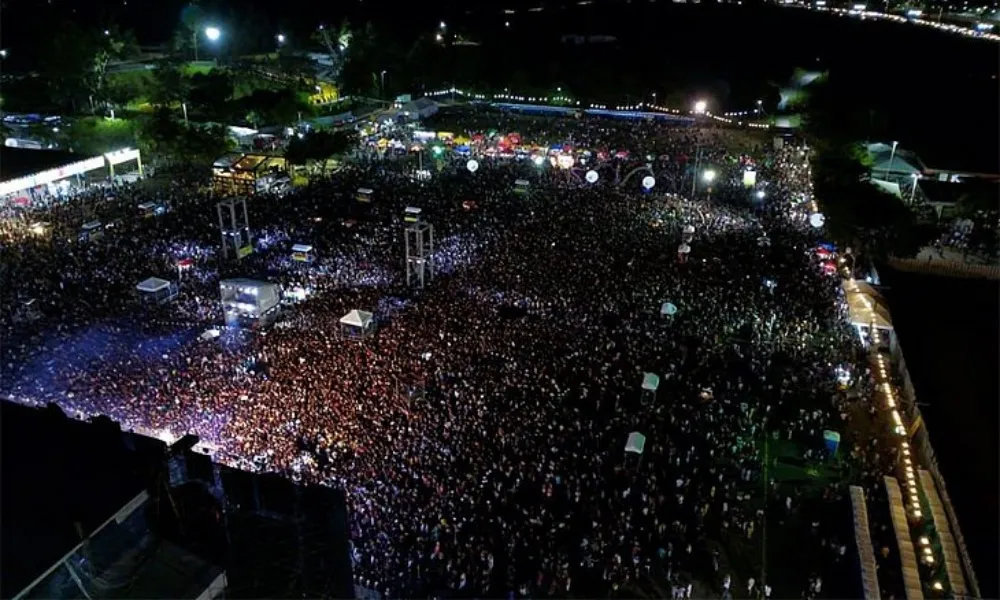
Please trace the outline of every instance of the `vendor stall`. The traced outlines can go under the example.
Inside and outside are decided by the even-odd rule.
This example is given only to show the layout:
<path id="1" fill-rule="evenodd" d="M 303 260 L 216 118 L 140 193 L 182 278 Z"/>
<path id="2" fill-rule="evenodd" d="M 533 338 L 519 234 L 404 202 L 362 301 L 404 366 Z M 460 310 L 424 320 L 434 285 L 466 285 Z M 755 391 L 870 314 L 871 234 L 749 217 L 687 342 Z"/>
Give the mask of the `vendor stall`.
<path id="1" fill-rule="evenodd" d="M 159 305 L 168 303 L 176 298 L 178 294 L 178 287 L 176 283 L 156 277 L 151 277 L 137 284 L 136 288 L 140 302 L 144 304 L 155 304 Z"/>
<path id="2" fill-rule="evenodd" d="M 366 311 L 354 309 L 340 319 L 341 329 L 341 333 L 344 338 L 362 341 L 368 338 L 375 330 L 375 324 L 372 313 Z"/>
<path id="3" fill-rule="evenodd" d="M 296 244 L 292 246 L 292 259 L 299 262 L 311 263 L 314 259 L 313 248 L 311 245 L 301 244 Z"/>
<path id="4" fill-rule="evenodd" d="M 256 193 L 266 191 L 276 179 L 287 175 L 287 162 L 284 157 L 247 153 L 229 153 L 216 160 L 213 164 L 213 173 L 212 184 L 216 191 L 225 194 L 239 194 L 252 195 Z"/>
<path id="5" fill-rule="evenodd" d="M 92 241 L 102 238 L 104 231 L 101 222 L 96 220 L 85 223 L 82 227 L 79 234 L 79 241 L 84 242 Z"/>

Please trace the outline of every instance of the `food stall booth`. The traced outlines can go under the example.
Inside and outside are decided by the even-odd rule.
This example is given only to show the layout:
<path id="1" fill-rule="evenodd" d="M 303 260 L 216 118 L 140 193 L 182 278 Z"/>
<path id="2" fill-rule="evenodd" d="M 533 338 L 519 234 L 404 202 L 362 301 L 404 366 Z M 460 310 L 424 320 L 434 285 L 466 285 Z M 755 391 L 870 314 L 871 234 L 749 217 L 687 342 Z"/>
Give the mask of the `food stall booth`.
<path id="1" fill-rule="evenodd" d="M 178 285 L 174 282 L 155 277 L 151 277 L 139 283 L 136 287 L 139 299 L 143 304 L 150 305 L 154 304 L 159 305 L 165 304 L 176 298 L 178 294 Z"/>
<path id="2" fill-rule="evenodd" d="M 103 236 L 104 230 L 100 221 L 95 220 L 83 224 L 79 234 L 79 241 L 83 242 L 92 241 L 99 239 Z"/>
<path id="3" fill-rule="evenodd" d="M 287 160 L 283 157 L 251 153 L 229 153 L 216 160 L 213 164 L 213 172 L 212 185 L 216 192 L 227 194 L 237 194 L 252 195 L 256 193 L 266 191 L 276 179 L 287 174 Z"/>
<path id="4" fill-rule="evenodd" d="M 291 256 L 294 261 L 310 263 L 315 259 L 313 246 L 304 244 L 294 244 L 292 247 L 292 252 Z"/>

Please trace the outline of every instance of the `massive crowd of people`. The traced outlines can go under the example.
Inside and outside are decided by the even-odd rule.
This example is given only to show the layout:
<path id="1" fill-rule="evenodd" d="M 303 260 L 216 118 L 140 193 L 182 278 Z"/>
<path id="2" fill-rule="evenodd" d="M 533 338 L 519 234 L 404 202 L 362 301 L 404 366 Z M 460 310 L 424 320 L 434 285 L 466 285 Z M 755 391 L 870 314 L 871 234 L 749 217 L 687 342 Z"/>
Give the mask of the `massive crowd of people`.
<path id="1" fill-rule="evenodd" d="M 879 456 L 849 433 L 850 399 L 838 383 L 838 372 L 863 378 L 865 362 L 845 321 L 836 278 L 819 268 L 820 230 L 810 227 L 808 169 L 802 148 L 731 130 L 686 125 L 589 119 L 538 119 L 497 112 L 467 112 L 451 118 L 470 133 L 517 131 L 524 140 L 594 149 L 589 165 L 563 170 L 525 160 L 480 158 L 480 169 L 470 173 L 463 158 L 443 158 L 428 181 L 413 177 L 413 162 L 359 158 L 333 175 L 277 199 L 260 194 L 248 202 L 257 251 L 239 264 L 222 261 L 213 194 L 199 181 L 178 179 L 168 185 L 103 188 L 33 212 L 5 215 L 0 251 L 5 334 L 3 390 L 11 400 L 40 405 L 53 401 L 73 416 L 109 415 L 130 427 L 176 436 L 192 432 L 213 446 L 219 461 L 339 486 L 347 492 L 357 581 L 386 596 L 542 596 L 652 595 L 750 597 L 842 595 L 853 568 L 845 555 L 853 534 L 841 513 L 847 478 L 833 478 L 814 494 L 799 482 L 782 480 L 779 448 L 792 448 L 812 467 L 827 463 L 824 429 L 845 433 L 838 465 L 876 474 Z M 218 281 L 235 273 L 309 291 L 267 331 L 232 331 L 207 341 L 198 334 L 221 323 Z M 404 286 L 402 210 L 416 205 L 435 228 L 437 273 L 422 291 Z M 151 309 L 135 301 L 134 284 L 152 275 L 176 280 L 181 259 L 191 259 L 175 303 Z M 792 555 L 767 554 L 767 580 L 761 580 L 762 531 L 806 522 Z M 379 331 L 361 343 L 341 337 L 339 319 L 352 308 L 375 312 Z M 99 240 L 78 241 L 80 223 L 96 219 L 112 225 Z M 317 259 L 307 265 L 290 259 L 291 243 L 312 244 Z M 168 212 L 145 220 L 134 214 L 137 203 L 160 202 Z M 641 432 L 647 441 L 642 454 L 624 451 L 629 432 Z M 644 372 L 659 375 L 658 389 L 643 389 Z M 742 184 L 748 166 L 758 173 L 754 190 Z M 361 186 L 372 189 L 371 204 L 354 200 Z M 32 298 L 33 319 L 13 319 Z M 651 191 L 639 184 L 648 172 L 657 179 Z M 595 184 L 581 176 L 590 167 L 601 175 Z M 529 181 L 527 193 L 515 193 L 516 178 Z M 29 227 L 38 220 L 49 224 L 43 236 Z M 701 177 L 707 167 L 718 173 L 710 184 Z"/>

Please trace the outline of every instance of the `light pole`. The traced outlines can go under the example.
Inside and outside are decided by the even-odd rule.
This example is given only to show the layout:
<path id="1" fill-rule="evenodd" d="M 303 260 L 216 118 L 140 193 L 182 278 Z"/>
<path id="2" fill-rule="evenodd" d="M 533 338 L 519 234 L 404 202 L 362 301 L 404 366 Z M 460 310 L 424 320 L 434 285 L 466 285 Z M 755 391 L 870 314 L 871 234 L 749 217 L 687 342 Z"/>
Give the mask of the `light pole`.
<path id="1" fill-rule="evenodd" d="M 912 176 L 913 181 L 912 184 L 911 192 L 909 200 L 909 204 L 911 205 L 913 204 L 918 182 L 921 176 L 919 173 L 913 173 Z"/>
<path id="2" fill-rule="evenodd" d="M 212 26 L 207 26 L 203 31 L 207 39 L 212 42 L 217 41 L 221 36 L 221 31 L 219 28 Z M 199 30 L 196 28 L 192 33 L 192 37 L 194 52 L 194 61 L 198 62 L 199 58 L 198 53 L 198 38 Z"/>
<path id="3" fill-rule="evenodd" d="M 381 78 L 380 93 L 382 96 L 384 100 L 385 98 L 385 76 L 387 72 L 387 70 L 383 69 L 380 76 Z"/>
<path id="4" fill-rule="evenodd" d="M 712 183 L 716 177 L 716 172 L 712 169 L 708 169 L 703 173 L 703 177 L 708 186 L 707 191 L 708 195 L 708 199 L 710 202 L 712 188 L 711 187 Z"/>
<path id="5" fill-rule="evenodd" d="M 889 163 L 886 172 L 886 180 L 888 181 L 891 175 L 892 170 L 894 163 L 894 159 L 898 143 L 898 141 L 893 141 L 892 146 Z"/>

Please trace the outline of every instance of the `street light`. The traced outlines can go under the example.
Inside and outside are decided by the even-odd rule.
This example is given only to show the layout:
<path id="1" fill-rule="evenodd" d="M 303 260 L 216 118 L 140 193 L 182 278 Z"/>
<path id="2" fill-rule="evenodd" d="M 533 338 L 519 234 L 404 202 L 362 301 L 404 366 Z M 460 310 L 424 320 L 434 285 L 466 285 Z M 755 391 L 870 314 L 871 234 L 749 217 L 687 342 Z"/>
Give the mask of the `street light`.
<path id="1" fill-rule="evenodd" d="M 894 165 L 894 159 L 898 143 L 898 141 L 893 141 L 892 148 L 888 165 L 886 172 L 886 180 L 888 180 L 891 175 L 892 169 Z"/>
<path id="2" fill-rule="evenodd" d="M 385 88 L 385 76 L 387 72 L 386 70 L 382 70 L 381 73 L 381 82 L 380 91 L 383 97 L 385 96 L 384 92 Z"/>
<path id="3" fill-rule="evenodd" d="M 0 49 L 0 58 L 6 58 L 8 53 L 9 52 L 5 49 Z"/>
<path id="4" fill-rule="evenodd" d="M 707 108 L 707 102 L 704 100 L 700 100 L 695 102 L 694 107 L 694 112 L 697 114 L 702 114 L 706 112 Z"/>
<path id="5" fill-rule="evenodd" d="M 711 169 L 707 169 L 703 174 L 703 178 L 706 183 L 712 183 L 716 177 L 716 172 Z"/>
<path id="6" fill-rule="evenodd" d="M 912 176 L 913 180 L 909 202 L 912 205 L 914 201 L 915 193 L 917 188 L 918 182 L 921 177 L 920 173 L 913 173 Z"/>
<path id="7" fill-rule="evenodd" d="M 211 41 L 217 41 L 221 36 L 221 31 L 218 27 L 210 26 L 205 28 L 204 32 L 206 37 Z"/>
<path id="8" fill-rule="evenodd" d="M 437 42 L 441 42 L 443 41 L 443 37 L 441 33 L 437 33 L 435 37 L 435 38 Z"/>
<path id="9" fill-rule="evenodd" d="M 280 33 L 276 35 L 276 39 L 279 45 L 285 43 L 286 39 L 286 37 L 282 34 Z"/>
<path id="10" fill-rule="evenodd" d="M 443 21 L 441 21 L 439 25 L 440 30 L 444 30 L 446 27 L 446 23 Z"/>

